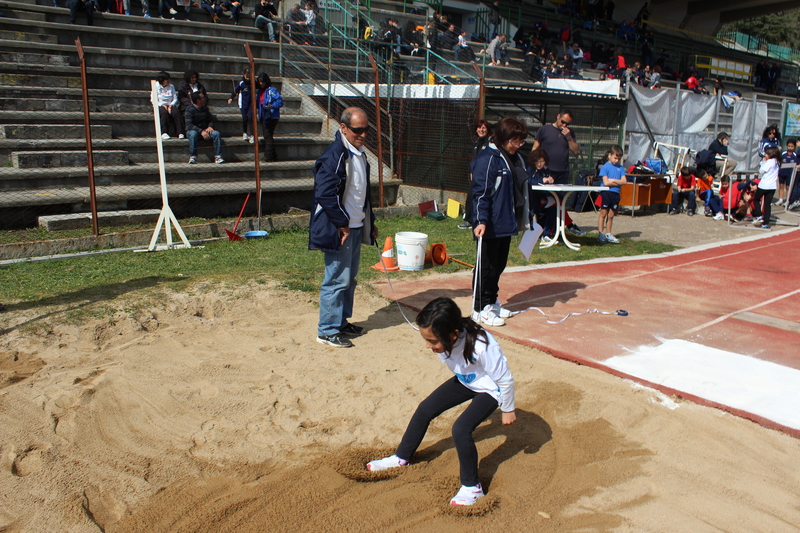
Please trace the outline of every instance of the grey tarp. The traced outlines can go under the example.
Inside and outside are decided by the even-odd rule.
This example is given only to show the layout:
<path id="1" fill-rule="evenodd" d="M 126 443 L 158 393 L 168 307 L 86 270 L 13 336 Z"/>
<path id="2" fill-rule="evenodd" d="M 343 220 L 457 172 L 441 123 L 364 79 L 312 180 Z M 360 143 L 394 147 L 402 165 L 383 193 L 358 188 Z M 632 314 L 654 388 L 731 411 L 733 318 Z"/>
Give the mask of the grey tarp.
<path id="1" fill-rule="evenodd" d="M 651 135 L 655 141 L 687 147 L 695 151 L 706 149 L 714 139 L 713 133 L 703 133 L 714 120 L 718 103 L 717 97 L 706 95 L 699 95 L 689 91 L 663 90 L 652 90 L 631 84 L 626 129 L 630 136 L 626 165 L 630 165 L 653 155 Z M 753 139 L 751 107 L 753 103 L 742 100 L 734 105 L 734 129 L 731 135 L 730 157 L 735 160 L 751 162 L 744 154 L 754 153 L 758 138 Z M 766 104 L 757 103 L 756 130 L 766 123 Z M 662 154 L 669 168 L 673 166 L 676 153 L 665 150 Z M 744 164 L 745 168 L 755 168 L 749 164 Z"/>

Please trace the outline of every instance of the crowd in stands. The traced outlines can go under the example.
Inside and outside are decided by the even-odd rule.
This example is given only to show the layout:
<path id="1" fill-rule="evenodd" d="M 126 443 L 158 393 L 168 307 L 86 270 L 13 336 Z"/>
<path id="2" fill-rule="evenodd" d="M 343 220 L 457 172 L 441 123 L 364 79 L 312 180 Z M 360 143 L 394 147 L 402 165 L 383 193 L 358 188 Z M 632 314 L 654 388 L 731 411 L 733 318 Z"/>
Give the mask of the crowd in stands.
<path id="1" fill-rule="evenodd" d="M 217 165 L 225 162 L 222 156 L 222 133 L 215 127 L 213 114 L 209 108 L 208 94 L 201 82 L 199 73 L 194 70 L 185 71 L 183 81 L 176 90 L 168 73 L 162 71 L 155 77 L 159 85 L 157 94 L 160 118 L 161 136 L 163 141 L 171 139 L 170 130 L 179 140 L 188 139 L 190 156 L 189 164 L 197 164 L 197 147 L 202 140 L 209 141 L 214 145 L 214 161 Z M 264 141 L 263 157 L 266 162 L 278 161 L 273 135 L 280 119 L 280 110 L 283 105 L 282 97 L 278 89 L 273 86 L 269 75 L 263 72 L 256 79 L 256 106 L 258 123 L 261 124 Z M 258 139 L 258 131 L 252 131 L 252 111 L 250 69 L 246 68 L 240 80 L 236 82 L 227 103 L 232 104 L 235 100 L 242 117 L 242 138 L 252 144 Z"/>

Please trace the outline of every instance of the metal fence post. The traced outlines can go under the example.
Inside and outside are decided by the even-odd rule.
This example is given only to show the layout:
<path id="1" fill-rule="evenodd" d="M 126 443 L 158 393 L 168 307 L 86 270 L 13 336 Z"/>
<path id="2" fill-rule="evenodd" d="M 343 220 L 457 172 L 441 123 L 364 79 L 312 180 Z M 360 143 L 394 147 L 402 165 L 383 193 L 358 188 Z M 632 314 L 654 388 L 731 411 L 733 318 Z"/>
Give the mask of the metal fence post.
<path id="1" fill-rule="evenodd" d="M 251 104 L 253 133 L 256 138 L 254 143 L 255 174 L 257 194 L 257 209 L 258 225 L 257 229 L 261 231 L 262 207 L 262 194 L 260 168 L 260 164 L 258 128 L 257 95 L 255 80 L 255 72 L 254 59 L 248 42 L 245 42 L 244 47 L 248 58 L 250 69 L 251 95 Z M 267 133 L 265 130 L 265 139 Z"/>
<path id="2" fill-rule="evenodd" d="M 382 144 L 381 113 L 379 88 L 380 90 L 379 75 L 379 71 L 372 54 L 369 54 L 369 59 L 373 70 L 374 76 L 375 97 L 376 115 L 377 144 L 378 160 L 379 192 L 379 207 L 384 207 L 383 183 Z"/>
<path id="3" fill-rule="evenodd" d="M 93 233 L 95 236 L 99 236 L 99 230 L 97 209 L 92 144 L 91 127 L 88 94 L 87 78 L 84 52 L 81 43 L 80 38 L 76 38 L 75 42 L 80 61 L 82 93 L 84 116 L 84 121 L 89 185 L 90 195 L 90 204 L 92 217 Z"/>

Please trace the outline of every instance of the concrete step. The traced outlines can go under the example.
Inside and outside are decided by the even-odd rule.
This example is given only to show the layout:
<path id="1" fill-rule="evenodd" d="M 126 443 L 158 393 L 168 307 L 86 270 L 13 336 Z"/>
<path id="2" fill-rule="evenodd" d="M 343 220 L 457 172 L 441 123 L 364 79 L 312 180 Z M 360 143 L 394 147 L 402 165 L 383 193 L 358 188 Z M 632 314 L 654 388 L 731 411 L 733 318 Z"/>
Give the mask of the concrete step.
<path id="1" fill-rule="evenodd" d="M 188 164 L 188 149 L 183 162 L 166 163 L 166 172 L 170 184 L 190 183 L 201 184 L 212 181 L 254 181 L 254 162 L 227 162 L 223 164 L 214 164 L 213 149 L 210 143 L 198 146 L 198 164 Z M 88 186 L 88 172 L 86 168 L 73 168 L 61 167 L 40 169 L 5 169 L 0 174 L 0 188 L 5 192 L 0 197 L 0 203 L 5 201 L 13 203 L 19 191 L 38 189 L 65 189 Z M 98 187 L 108 187 L 158 185 L 160 178 L 158 165 L 154 162 L 136 165 L 94 168 L 95 182 Z M 304 161 L 281 161 L 261 164 L 262 179 L 293 179 L 299 176 L 309 177 L 315 160 Z M 60 203 L 42 198 L 37 203 Z M 223 146 L 223 158 L 227 154 Z"/>
<path id="2" fill-rule="evenodd" d="M 61 111 L 82 111 L 82 92 L 80 88 L 49 88 L 0 85 L 0 94 L 5 97 L 0 99 L 0 110 Z M 107 112 L 125 112 L 152 113 L 149 91 L 143 88 L 138 90 L 89 89 L 90 111 Z M 282 94 L 284 105 L 282 114 L 299 114 L 303 98 L 298 96 Z M 231 92 L 218 92 L 208 91 L 209 101 L 212 107 L 219 105 L 227 109 L 236 108 L 236 103 L 226 104 Z M 273 85 L 280 90 L 281 84 L 275 81 Z M 29 105 L 31 109 L 21 109 Z"/>
<path id="3" fill-rule="evenodd" d="M 49 153 L 60 151 L 85 151 L 85 139 L 35 140 L 0 140 L 0 167 L 8 167 L 0 169 L 0 173 L 15 172 L 9 167 L 13 167 L 12 153 L 40 152 Z M 274 138 L 279 161 L 315 160 L 330 142 L 330 136 L 307 136 L 285 135 Z M 93 152 L 123 150 L 127 152 L 129 164 L 157 163 L 157 151 L 155 138 L 131 138 L 102 140 L 94 139 L 92 144 Z M 230 162 L 254 161 L 253 145 L 239 136 L 223 137 L 223 157 Z M 165 161 L 169 163 L 174 162 L 185 163 L 188 158 L 188 141 L 174 137 L 162 142 Z M 261 157 L 263 161 L 263 137 L 259 145 Z M 201 144 L 201 148 L 207 145 Z"/>
<path id="4" fill-rule="evenodd" d="M 69 57 L 64 55 L 56 55 L 29 53 L 2 51 L 0 51 L 0 62 L 7 64 L 19 63 L 27 65 L 28 64 L 54 64 L 69 65 Z M 30 47 L 30 43 L 26 46 Z"/>
<path id="5" fill-rule="evenodd" d="M 30 112 L 53 111 L 83 111 L 83 100 L 53 99 L 46 97 L 41 97 L 36 99 L 30 98 L 0 98 L 0 111 L 13 111 Z M 89 100 L 89 108 L 91 112 L 98 111 L 96 100 Z M 0 87 L 0 94 L 5 94 L 2 89 Z"/>
<path id="6" fill-rule="evenodd" d="M 87 167 L 88 160 L 86 151 L 53 151 L 41 152 L 29 151 L 27 152 L 11 152 L 11 160 L 14 168 L 21 169 L 67 167 Z M 126 166 L 130 164 L 127 152 L 122 150 L 110 151 L 93 149 L 93 159 L 94 166 L 113 166 L 122 165 Z"/>
<path id="7" fill-rule="evenodd" d="M 146 210 L 124 211 L 100 211 L 97 215 L 99 225 L 106 227 L 153 223 L 157 222 L 161 212 L 159 209 L 150 209 Z M 91 213 L 72 213 L 59 215 L 48 215 L 38 217 L 38 225 L 49 231 L 54 231 L 78 229 L 92 227 L 92 220 Z"/>
<path id="8" fill-rule="evenodd" d="M 75 123 L 83 121 L 83 113 L 75 112 L 67 112 L 30 114 L 24 118 L 28 120 L 36 119 L 41 120 L 43 124 L 13 124 L 21 118 L 19 112 L 9 111 L 0 111 L 0 138 L 19 139 L 64 138 L 76 138 L 83 135 L 83 126 Z M 91 119 L 93 124 L 102 124 L 103 126 L 92 125 L 92 138 L 109 138 L 106 128 L 111 127 L 111 136 L 116 138 L 129 137 L 145 137 L 152 136 L 154 132 L 154 117 L 152 111 L 148 113 L 93 113 Z M 276 130 L 276 135 L 291 134 L 304 134 L 319 135 L 324 117 L 305 115 L 287 115 L 281 117 Z M 226 137 L 241 131 L 241 113 L 227 108 L 224 113 L 218 112 L 213 108 L 215 128 Z"/>
<path id="9" fill-rule="evenodd" d="M 4 17 L 8 18 L 17 19 L 32 20 L 42 22 L 46 21 L 46 13 L 37 12 L 26 10 L 10 9 L 9 10 L 7 6 L 3 6 L 3 11 Z"/>
<path id="10" fill-rule="evenodd" d="M 22 41 L 26 43 L 45 43 L 56 44 L 58 41 L 57 36 L 44 33 L 38 33 L 35 31 L 28 32 L 24 31 L 18 31 L 0 30 L 0 39 L 16 41 Z M 3 21 L 5 25 L 11 19 L 7 19 Z"/>
<path id="11" fill-rule="evenodd" d="M 72 87 L 81 87 L 81 82 L 80 77 L 71 77 L 55 76 L 36 74 L 22 74 L 0 73 L 0 85 L 21 86 L 30 86 L 51 88 Z"/>
<path id="12" fill-rule="evenodd" d="M 0 139 L 63 139 L 67 138 L 74 139 L 85 139 L 85 127 L 81 124 L 0 124 Z M 92 125 L 92 138 L 106 139 L 111 138 L 112 127 L 108 125 Z M 0 114 L 7 113 L 14 115 L 14 112 L 0 112 Z"/>

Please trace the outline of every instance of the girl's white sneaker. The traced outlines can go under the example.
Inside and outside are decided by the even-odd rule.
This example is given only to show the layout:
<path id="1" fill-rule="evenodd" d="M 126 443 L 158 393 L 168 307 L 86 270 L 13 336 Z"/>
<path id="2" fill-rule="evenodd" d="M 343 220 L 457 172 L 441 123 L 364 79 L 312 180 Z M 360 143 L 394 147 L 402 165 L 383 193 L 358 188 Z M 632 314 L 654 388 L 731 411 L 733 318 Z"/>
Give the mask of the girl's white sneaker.
<path id="1" fill-rule="evenodd" d="M 480 484 L 472 487 L 463 486 L 462 485 L 458 493 L 451 499 L 450 504 L 452 506 L 467 506 L 472 505 L 480 498 L 484 496 L 484 493 Z"/>
<path id="2" fill-rule="evenodd" d="M 382 459 L 374 460 L 366 464 L 366 469 L 370 471 L 380 471 L 402 466 L 406 466 L 411 463 L 402 459 L 395 455 L 393 455 Z"/>

